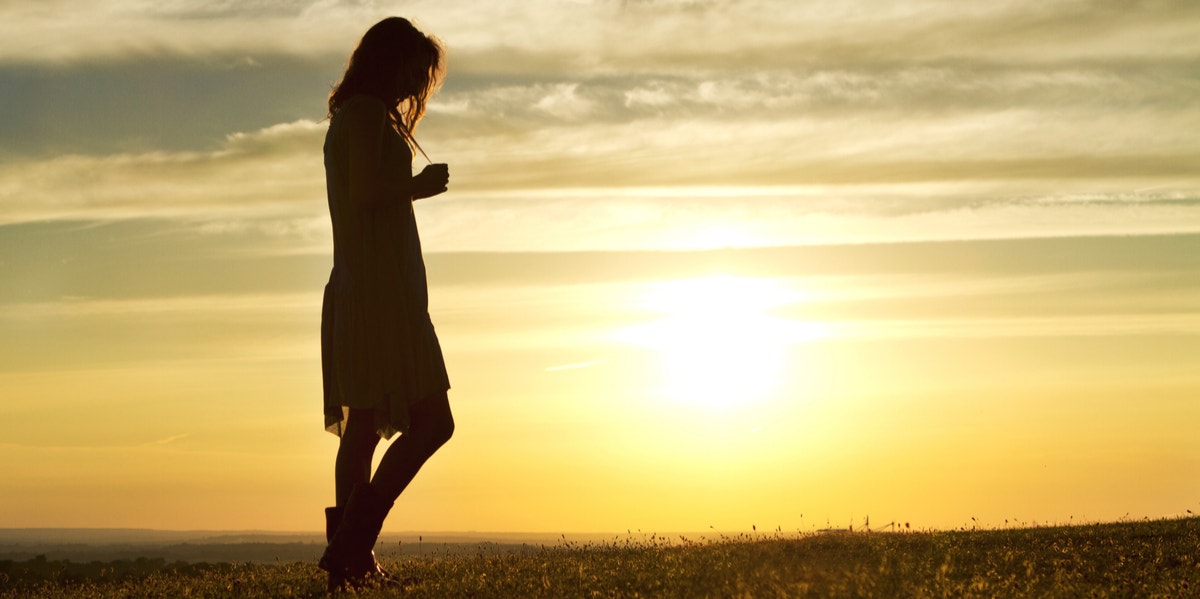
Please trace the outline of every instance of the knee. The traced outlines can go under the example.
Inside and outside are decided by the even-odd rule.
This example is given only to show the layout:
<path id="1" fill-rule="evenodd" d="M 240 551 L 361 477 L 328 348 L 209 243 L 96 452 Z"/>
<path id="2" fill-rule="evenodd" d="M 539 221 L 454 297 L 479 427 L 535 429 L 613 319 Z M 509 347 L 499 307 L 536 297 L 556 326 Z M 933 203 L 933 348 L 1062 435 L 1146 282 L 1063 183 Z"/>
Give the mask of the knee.
<path id="1" fill-rule="evenodd" d="M 412 429 L 421 439 L 421 443 L 433 451 L 447 442 L 453 435 L 455 428 L 455 423 L 446 398 L 443 396 L 439 398 L 432 398 L 417 405 L 420 407 L 413 414 Z"/>
<path id="2" fill-rule="evenodd" d="M 437 448 L 445 444 L 453 435 L 455 428 L 455 424 L 452 416 L 448 414 L 443 418 L 438 421 L 432 431 L 432 440 Z"/>
<path id="3" fill-rule="evenodd" d="M 432 455 L 450 439 L 454 430 L 454 424 L 452 418 L 433 420 L 424 420 L 420 422 L 414 422 L 406 435 L 416 451 L 426 456 Z"/>
<path id="4" fill-rule="evenodd" d="M 431 454 L 446 443 L 453 435 L 455 425 L 452 417 L 448 413 L 442 416 L 425 420 L 419 423 L 414 423 L 413 431 L 419 439 L 419 443 Z"/>

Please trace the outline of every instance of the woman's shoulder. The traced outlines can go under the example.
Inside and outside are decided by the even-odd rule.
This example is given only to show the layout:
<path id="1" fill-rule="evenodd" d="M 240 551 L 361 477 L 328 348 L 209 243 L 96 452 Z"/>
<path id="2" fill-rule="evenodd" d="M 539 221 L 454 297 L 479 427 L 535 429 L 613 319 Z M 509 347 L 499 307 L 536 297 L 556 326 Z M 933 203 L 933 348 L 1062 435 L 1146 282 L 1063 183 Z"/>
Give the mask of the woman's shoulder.
<path id="1" fill-rule="evenodd" d="M 369 106 L 373 108 L 377 108 L 383 110 L 387 110 L 384 101 L 375 95 L 364 93 L 355 93 L 346 99 L 342 105 L 342 109 L 354 106 Z"/>
<path id="2" fill-rule="evenodd" d="M 344 100 L 330 121 L 330 135 L 339 138 L 348 137 L 352 139 L 377 139 L 389 126 L 387 111 L 382 100 L 374 96 L 366 94 L 356 94 Z"/>
<path id="3" fill-rule="evenodd" d="M 343 116 L 351 118 L 355 120 L 365 118 L 373 120 L 386 118 L 387 109 L 383 101 L 377 97 L 369 94 L 355 94 L 345 100 L 338 108 L 334 117 Z"/>

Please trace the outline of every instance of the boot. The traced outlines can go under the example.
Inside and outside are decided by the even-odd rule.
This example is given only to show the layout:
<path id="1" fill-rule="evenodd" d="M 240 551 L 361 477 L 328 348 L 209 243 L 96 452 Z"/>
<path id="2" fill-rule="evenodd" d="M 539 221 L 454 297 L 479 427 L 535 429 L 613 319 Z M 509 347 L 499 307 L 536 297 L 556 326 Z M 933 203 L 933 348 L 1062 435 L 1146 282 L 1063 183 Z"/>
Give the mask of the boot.
<path id="1" fill-rule="evenodd" d="M 344 508 L 339 506 L 325 508 L 326 524 L 326 536 L 327 544 L 331 543 L 336 532 L 341 523 L 342 517 L 344 512 Z"/>
<path id="2" fill-rule="evenodd" d="M 345 508 L 340 506 L 325 508 L 326 524 L 326 534 L 327 544 L 332 542 L 337 530 L 341 524 Z M 375 562 L 375 573 L 388 583 L 393 583 L 393 577 L 379 564 L 372 549 L 371 557 Z"/>
<path id="3" fill-rule="evenodd" d="M 342 517 L 344 513 L 344 508 L 339 506 L 335 506 L 325 508 L 326 527 L 325 526 L 327 545 L 331 543 L 341 523 Z M 330 572 L 327 591 L 332 594 L 346 586 L 346 581 L 344 576 L 340 573 Z"/>
<path id="4" fill-rule="evenodd" d="M 376 562 L 373 547 L 378 537 L 383 522 L 392 506 L 392 502 L 387 501 L 377 495 L 369 483 L 361 483 L 354 488 L 344 508 L 335 507 L 326 509 L 326 530 L 329 543 L 317 566 L 330 573 L 329 586 L 331 591 L 350 585 L 355 587 L 376 584 L 388 584 L 391 578 Z"/>

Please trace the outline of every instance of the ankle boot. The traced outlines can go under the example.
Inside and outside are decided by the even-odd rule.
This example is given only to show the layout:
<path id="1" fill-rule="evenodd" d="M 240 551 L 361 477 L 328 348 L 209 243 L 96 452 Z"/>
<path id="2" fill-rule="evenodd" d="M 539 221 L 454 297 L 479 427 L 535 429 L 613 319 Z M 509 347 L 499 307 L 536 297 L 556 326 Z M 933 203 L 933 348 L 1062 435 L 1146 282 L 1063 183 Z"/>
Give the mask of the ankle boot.
<path id="1" fill-rule="evenodd" d="M 338 506 L 334 506 L 325 508 L 325 515 L 326 525 L 325 527 L 327 546 L 331 543 L 341 523 L 344 512 L 344 507 Z M 327 590 L 330 594 L 343 590 L 346 586 L 346 578 L 342 573 L 330 571 L 328 581 Z M 319 564 L 323 568 L 325 567 Z"/>
<path id="2" fill-rule="evenodd" d="M 378 579 L 380 583 L 386 583 L 388 577 L 378 566 L 372 549 L 376 542 L 384 520 L 393 504 L 377 495 L 369 483 L 361 483 L 355 487 L 342 511 L 340 521 L 333 533 L 318 566 L 330 573 L 330 588 L 340 587 L 348 583 L 355 586 Z M 326 509 L 328 534 L 330 521 L 336 517 L 339 508 Z"/>
<path id="3" fill-rule="evenodd" d="M 331 542 L 341 522 L 344 511 L 344 508 L 339 506 L 325 508 L 326 528 L 325 527 L 327 544 Z"/>
<path id="4" fill-rule="evenodd" d="M 326 536 L 327 544 L 332 543 L 334 537 L 341 523 L 346 508 L 339 506 L 325 508 L 326 524 Z M 371 554 L 371 558 L 374 563 L 374 574 L 378 575 L 385 583 L 393 583 L 393 577 L 379 564 L 372 549 Z M 331 587 L 343 584 L 345 580 L 339 580 L 337 584 L 331 583 Z"/>

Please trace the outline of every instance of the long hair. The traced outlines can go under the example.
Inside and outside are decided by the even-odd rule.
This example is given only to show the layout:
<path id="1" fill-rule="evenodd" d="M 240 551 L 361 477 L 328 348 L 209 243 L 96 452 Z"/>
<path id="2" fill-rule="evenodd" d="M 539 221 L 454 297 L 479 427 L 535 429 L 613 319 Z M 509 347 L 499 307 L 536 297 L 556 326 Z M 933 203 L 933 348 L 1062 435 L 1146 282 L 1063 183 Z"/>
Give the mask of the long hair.
<path id="1" fill-rule="evenodd" d="M 356 94 L 367 94 L 380 98 L 388 108 L 388 119 L 410 146 L 420 150 L 412 134 L 425 112 L 427 100 L 441 86 L 445 71 L 445 53 L 440 41 L 421 32 L 406 19 L 398 17 L 389 17 L 375 24 L 366 32 L 351 56 L 344 74 L 328 98 L 328 117 L 332 118 L 345 101 Z"/>

